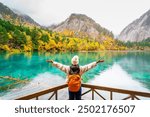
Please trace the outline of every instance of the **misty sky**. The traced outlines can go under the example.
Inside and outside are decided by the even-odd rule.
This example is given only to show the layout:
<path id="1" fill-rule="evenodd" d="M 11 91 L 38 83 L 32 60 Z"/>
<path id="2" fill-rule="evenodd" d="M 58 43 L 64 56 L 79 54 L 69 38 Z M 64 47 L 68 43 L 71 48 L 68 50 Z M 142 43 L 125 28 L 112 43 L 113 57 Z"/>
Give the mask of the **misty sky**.
<path id="1" fill-rule="evenodd" d="M 84 14 L 90 17 L 102 26 L 108 29 L 114 33 L 115 35 L 119 34 L 122 30 L 126 26 L 134 20 L 138 18 L 144 13 L 150 9 L 150 0 L 0 0 L 3 3 L 11 8 L 18 10 L 28 15 L 32 18 L 37 22 L 42 25 L 48 26 L 48 25 L 60 23 L 70 16 L 71 13 L 77 13 Z"/>

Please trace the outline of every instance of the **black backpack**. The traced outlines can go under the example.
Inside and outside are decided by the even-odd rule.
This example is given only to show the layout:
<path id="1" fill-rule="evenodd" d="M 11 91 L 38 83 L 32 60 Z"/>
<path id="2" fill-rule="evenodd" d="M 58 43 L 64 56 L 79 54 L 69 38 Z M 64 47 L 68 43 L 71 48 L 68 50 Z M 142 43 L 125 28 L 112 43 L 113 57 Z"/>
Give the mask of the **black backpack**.
<path id="1" fill-rule="evenodd" d="M 71 65 L 70 68 L 69 75 L 78 74 L 80 73 L 80 69 L 79 65 Z"/>

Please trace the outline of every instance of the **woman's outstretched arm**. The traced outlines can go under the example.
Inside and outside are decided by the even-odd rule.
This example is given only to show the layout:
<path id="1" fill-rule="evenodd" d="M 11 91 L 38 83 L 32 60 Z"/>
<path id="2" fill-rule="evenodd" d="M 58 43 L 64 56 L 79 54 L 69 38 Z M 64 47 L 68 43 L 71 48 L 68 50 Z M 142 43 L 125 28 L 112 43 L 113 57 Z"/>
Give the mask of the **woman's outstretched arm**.
<path id="1" fill-rule="evenodd" d="M 54 60 L 48 60 L 46 61 L 52 63 L 52 65 L 56 67 L 66 73 L 68 73 L 70 68 L 69 66 L 61 64 L 61 63 L 53 61 Z"/>
<path id="2" fill-rule="evenodd" d="M 100 60 L 96 61 L 86 65 L 80 67 L 80 74 L 82 74 L 87 71 L 95 67 L 98 63 L 103 62 L 105 61 L 103 60 Z"/>

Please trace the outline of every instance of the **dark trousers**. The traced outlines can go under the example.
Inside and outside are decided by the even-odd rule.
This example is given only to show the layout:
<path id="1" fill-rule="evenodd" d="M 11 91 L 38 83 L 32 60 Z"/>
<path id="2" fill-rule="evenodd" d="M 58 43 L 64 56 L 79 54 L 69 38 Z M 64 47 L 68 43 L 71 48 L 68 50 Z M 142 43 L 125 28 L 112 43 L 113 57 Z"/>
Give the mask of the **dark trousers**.
<path id="1" fill-rule="evenodd" d="M 81 96 L 82 90 L 80 87 L 80 90 L 77 92 L 73 92 L 69 91 L 69 100 L 81 100 Z"/>

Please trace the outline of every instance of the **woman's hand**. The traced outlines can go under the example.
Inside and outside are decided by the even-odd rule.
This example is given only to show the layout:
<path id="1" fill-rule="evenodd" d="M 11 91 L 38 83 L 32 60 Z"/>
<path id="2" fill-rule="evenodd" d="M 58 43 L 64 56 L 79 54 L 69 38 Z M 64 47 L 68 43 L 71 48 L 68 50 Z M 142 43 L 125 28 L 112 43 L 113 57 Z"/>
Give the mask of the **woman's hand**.
<path id="1" fill-rule="evenodd" d="M 104 60 L 98 60 L 97 63 L 104 62 Z"/>
<path id="2" fill-rule="evenodd" d="M 48 62 L 53 63 L 53 60 L 49 60 L 45 61 Z"/>

